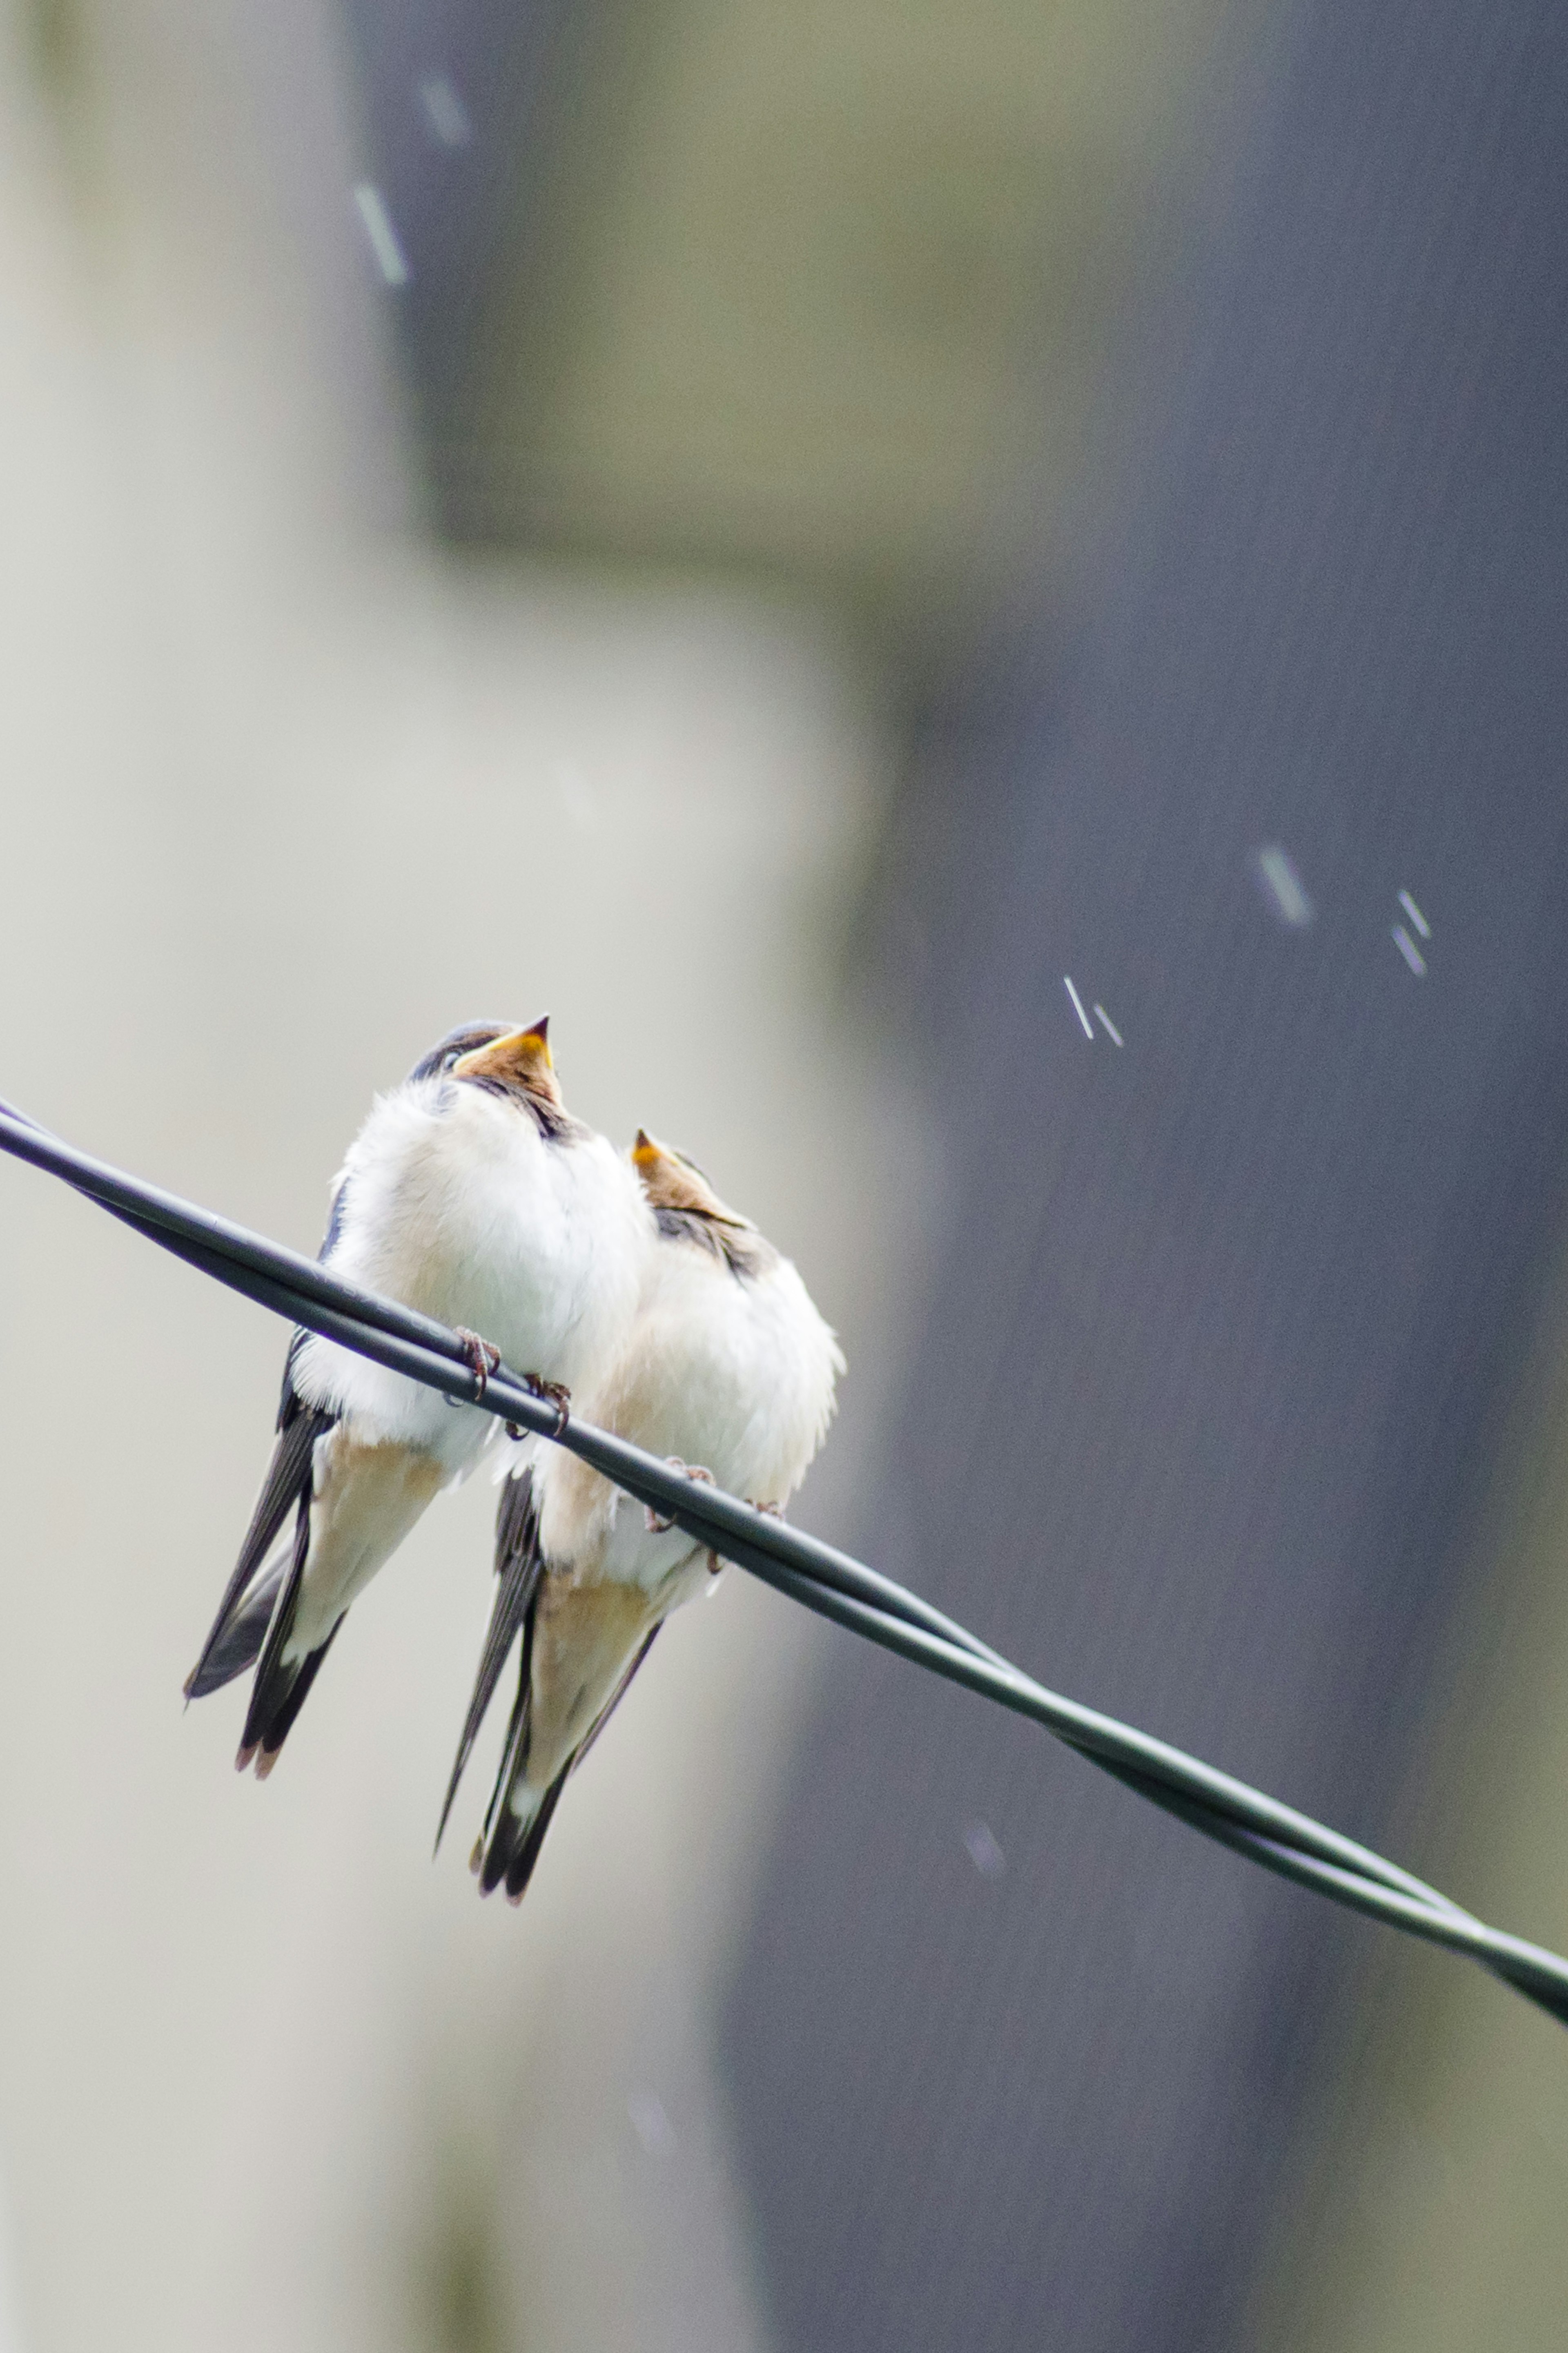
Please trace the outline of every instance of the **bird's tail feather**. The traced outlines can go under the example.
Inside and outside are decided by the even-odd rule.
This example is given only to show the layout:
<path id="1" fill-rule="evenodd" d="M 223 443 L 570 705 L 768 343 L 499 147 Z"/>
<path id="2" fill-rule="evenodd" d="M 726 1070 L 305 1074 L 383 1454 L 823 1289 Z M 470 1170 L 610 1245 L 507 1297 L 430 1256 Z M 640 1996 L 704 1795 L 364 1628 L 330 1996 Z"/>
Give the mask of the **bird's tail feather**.
<path id="1" fill-rule="evenodd" d="M 475 1857 L 481 1894 L 488 1894 L 503 1883 L 510 1901 L 519 1902 L 530 1881 L 565 1781 L 585 1757 L 649 1651 L 661 1626 L 657 1622 L 643 1638 L 591 1728 L 542 1793 L 529 1789 L 524 1779 L 529 1755 L 531 1704 L 531 1651 L 535 1612 L 531 1609 L 526 1625 L 521 1681 L 501 1764 Z"/>
<path id="2" fill-rule="evenodd" d="M 523 1779 L 531 1749 L 532 1652 L 537 1610 L 537 1589 L 524 1623 L 518 1689 L 495 1781 L 471 1863 L 479 1880 L 481 1894 L 489 1895 L 504 1879 L 511 1894 L 510 1873 L 531 1838 L 532 1843 L 517 1893 L 524 1886 L 570 1766 L 565 1767 L 549 1789 L 539 1798 L 528 1791 Z"/>
<path id="3" fill-rule="evenodd" d="M 495 1567 L 499 1582 L 481 1660 L 440 1816 L 435 1846 L 439 1849 L 457 1790 L 501 1672 L 520 1629 L 531 1626 L 543 1566 L 538 1542 L 538 1519 L 530 1472 L 526 1469 L 504 1485 L 497 1517 Z M 506 1750 L 510 1753 L 517 1725 L 510 1726 Z"/>
<path id="4" fill-rule="evenodd" d="M 570 1761 L 538 1797 L 519 1786 L 501 1806 L 484 1852 L 479 1875 L 480 1892 L 487 1895 L 504 1882 L 507 1897 L 513 1903 L 520 1901 L 529 1883 L 571 1767 Z M 514 1810 L 513 1795 L 525 1799 L 523 1811 Z"/>
<path id="5" fill-rule="evenodd" d="M 293 1556 L 281 1596 L 273 1613 L 255 1676 L 237 1760 L 242 1769 L 256 1757 L 258 1771 L 264 1778 L 299 1714 L 342 1621 L 341 1615 L 320 1644 L 300 1658 L 286 1659 L 284 1655 L 296 1619 L 301 1583 L 310 1545 L 310 1495 L 300 1497 Z"/>

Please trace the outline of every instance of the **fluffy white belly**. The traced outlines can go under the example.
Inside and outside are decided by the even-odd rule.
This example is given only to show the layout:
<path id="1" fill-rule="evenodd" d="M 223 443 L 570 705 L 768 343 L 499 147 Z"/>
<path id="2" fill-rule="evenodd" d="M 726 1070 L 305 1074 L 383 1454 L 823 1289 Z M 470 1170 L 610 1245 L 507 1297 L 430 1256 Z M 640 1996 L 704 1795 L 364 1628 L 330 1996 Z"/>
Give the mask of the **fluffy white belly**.
<path id="1" fill-rule="evenodd" d="M 340 1228 L 327 1261 L 335 1271 L 447 1324 L 475 1331 L 492 1342 L 513 1368 L 576 1388 L 617 1335 L 636 1299 L 644 1221 L 633 1178 L 601 1138 L 551 1144 L 528 1113 L 478 1090 L 449 1086 L 405 1090 L 377 1105 L 346 1162 Z M 327 1342 L 312 1338 L 300 1354 L 296 1378 L 303 1395 L 351 1415 L 370 1434 L 426 1446 L 455 1472 L 469 1465 L 494 1430 L 493 1417 L 447 1406 L 438 1396 Z"/>
<path id="2" fill-rule="evenodd" d="M 705 1252 L 666 1242 L 630 1345 L 602 1392 L 585 1401 L 584 1411 L 655 1454 L 707 1469 L 720 1486 L 753 1503 L 783 1504 L 797 1483 L 820 1440 L 831 1403 L 837 1349 L 792 1268 L 784 1262 L 759 1282 L 742 1283 Z M 676 1599 L 705 1581 L 705 1553 L 679 1530 L 649 1531 L 643 1509 L 545 1446 L 538 1461 L 542 1535 L 547 1556 L 586 1581 L 601 1578 L 662 1593 L 682 1571 Z"/>

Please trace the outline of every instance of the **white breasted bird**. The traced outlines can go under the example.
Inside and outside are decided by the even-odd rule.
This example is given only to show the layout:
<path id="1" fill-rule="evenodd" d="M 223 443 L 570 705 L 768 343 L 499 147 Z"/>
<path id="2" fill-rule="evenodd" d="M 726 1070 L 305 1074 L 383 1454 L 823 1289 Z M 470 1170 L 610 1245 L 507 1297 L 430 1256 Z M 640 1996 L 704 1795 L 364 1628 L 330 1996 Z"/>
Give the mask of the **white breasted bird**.
<path id="1" fill-rule="evenodd" d="M 669 1611 L 705 1586 L 719 1563 L 686 1533 L 657 1518 L 563 1449 L 539 1440 L 503 1486 L 496 1529 L 499 1592 L 442 1818 L 443 1828 L 477 1732 L 514 1639 L 521 1635 L 520 1681 L 494 1795 L 472 1861 L 485 1894 L 502 1884 L 514 1903 L 524 1892 L 563 1785 L 626 1690 Z M 658 1228 L 637 1316 L 619 1357 L 592 1391 L 576 1398 L 583 1417 L 764 1508 L 782 1508 L 817 1451 L 830 1420 L 842 1354 L 795 1270 L 748 1220 L 725 1206 L 693 1165 L 639 1131 L 631 1158 Z"/>
<path id="2" fill-rule="evenodd" d="M 477 1372 L 501 1358 L 544 1388 L 594 1389 L 620 1352 L 637 1306 L 658 1233 L 645 1190 L 608 1142 L 565 1113 L 542 1018 L 526 1029 L 493 1022 L 455 1031 L 422 1060 L 401 1085 L 376 1100 L 337 1177 L 321 1261 L 332 1271 L 458 1329 L 472 1344 Z M 299 1331 L 289 1347 L 274 1454 L 227 1591 L 185 1692 L 201 1697 L 258 1664 L 237 1765 L 268 1774 L 350 1604 L 402 1541 L 437 1493 L 469 1470 L 498 1431 L 492 1415 L 459 1405 L 321 1336 Z"/>

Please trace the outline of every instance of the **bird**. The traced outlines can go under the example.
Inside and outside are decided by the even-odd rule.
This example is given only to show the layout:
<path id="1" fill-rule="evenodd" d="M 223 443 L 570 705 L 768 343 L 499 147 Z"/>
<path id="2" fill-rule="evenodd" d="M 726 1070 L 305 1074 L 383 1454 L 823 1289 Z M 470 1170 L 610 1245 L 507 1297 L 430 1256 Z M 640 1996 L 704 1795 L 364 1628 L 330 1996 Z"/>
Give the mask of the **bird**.
<path id="1" fill-rule="evenodd" d="M 479 1388 L 502 1358 L 562 1404 L 614 1362 L 637 1312 L 658 1230 L 648 1198 L 621 1153 L 565 1110 L 543 1018 L 525 1027 L 493 1021 L 454 1029 L 372 1106 L 336 1176 L 320 1261 L 334 1272 L 457 1328 L 469 1348 Z M 288 1351 L 274 1453 L 218 1613 L 184 1691 L 200 1698 L 257 1666 L 236 1767 L 268 1777 L 351 1603 L 396 1548 L 437 1493 L 467 1473 L 500 1432 L 492 1415 L 445 1397 L 316 1334 L 296 1330 Z"/>
<path id="2" fill-rule="evenodd" d="M 705 1546 L 626 1496 L 567 1451 L 538 1439 L 505 1474 L 497 1516 L 495 1603 L 437 1832 L 438 1846 L 463 1770 L 512 1645 L 521 1636 L 519 1683 L 493 1795 L 471 1861 L 484 1894 L 502 1885 L 512 1903 L 521 1900 L 566 1780 L 597 1737 L 674 1608 L 710 1586 L 721 1564 Z M 723 1203 L 696 1164 L 639 1129 L 630 1156 L 658 1231 L 636 1317 L 617 1358 L 579 1409 L 593 1422 L 769 1511 L 781 1511 L 823 1443 L 845 1358 L 795 1268 L 748 1219 Z"/>

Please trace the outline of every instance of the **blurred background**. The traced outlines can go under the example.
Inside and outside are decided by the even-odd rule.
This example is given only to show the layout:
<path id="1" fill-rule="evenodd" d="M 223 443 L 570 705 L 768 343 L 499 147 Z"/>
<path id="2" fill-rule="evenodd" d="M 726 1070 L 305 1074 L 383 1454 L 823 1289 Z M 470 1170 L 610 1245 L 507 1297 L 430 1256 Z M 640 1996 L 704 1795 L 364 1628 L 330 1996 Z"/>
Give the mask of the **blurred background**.
<path id="1" fill-rule="evenodd" d="M 1568 1947 L 1568 984 L 1561 945 L 1568 892 L 1568 26 L 1541 2 L 1268 0 L 713 6 L 710 0 L 8 0 L 0 16 L 1 1091 L 84 1145 L 305 1249 L 368 1098 L 459 1018 L 552 1011 L 570 1103 L 620 1141 L 643 1119 L 689 1149 L 798 1261 L 850 1356 L 840 1421 L 798 1508 L 1031 1668 L 1390 1850 L 1503 1926 Z M 1562 2345 L 1568 2298 L 1568 2055 L 1558 2030 L 1479 1974 L 1261 1880 L 999 1713 L 823 1630 L 739 1576 L 677 1621 L 571 1793 L 521 1913 L 473 1900 L 463 1820 L 434 1868 L 427 1846 L 489 1602 L 489 1486 L 444 1500 L 364 1599 L 267 1789 L 231 1776 L 241 1701 L 179 1702 L 266 1460 L 283 1334 L 27 1170 L 0 1166 L 0 1414 L 8 1637 L 0 1654 L 0 2348 L 319 2353 L 1351 2352 Z"/>

